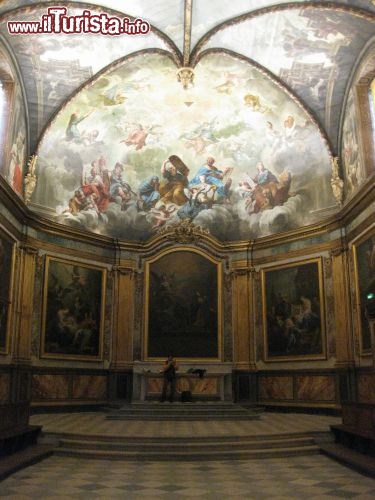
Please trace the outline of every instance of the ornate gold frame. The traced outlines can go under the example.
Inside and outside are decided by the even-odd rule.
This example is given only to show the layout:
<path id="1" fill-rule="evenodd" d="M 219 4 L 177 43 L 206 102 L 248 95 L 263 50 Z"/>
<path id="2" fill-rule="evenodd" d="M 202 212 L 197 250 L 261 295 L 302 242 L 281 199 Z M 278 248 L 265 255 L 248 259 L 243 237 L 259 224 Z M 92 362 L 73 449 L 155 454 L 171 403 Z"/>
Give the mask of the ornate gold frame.
<path id="1" fill-rule="evenodd" d="M 185 246 L 177 249 L 170 249 L 161 253 L 145 262 L 144 314 L 143 327 L 142 358 L 149 361 L 163 359 L 160 357 L 154 357 L 149 355 L 149 336 L 150 302 L 150 279 L 151 265 L 167 255 L 189 253 L 199 255 L 216 266 L 217 286 L 217 335 L 216 339 L 217 343 L 217 357 L 184 357 L 183 359 L 187 361 L 197 361 L 204 362 L 221 361 L 223 358 L 223 342 L 222 335 L 223 335 L 222 320 L 222 263 L 220 259 L 215 259 L 198 249 Z"/>
<path id="2" fill-rule="evenodd" d="M 297 361 L 301 361 L 323 359 L 327 359 L 327 344 L 325 322 L 325 310 L 322 265 L 322 258 L 316 258 L 298 261 L 288 264 L 271 266 L 261 270 L 262 307 L 263 336 L 264 348 L 264 358 L 266 362 Z M 320 339 L 322 348 L 320 353 L 293 354 L 277 355 L 269 355 L 268 343 L 269 337 L 268 332 L 267 321 L 268 309 L 267 311 L 266 278 L 266 274 L 269 272 L 280 271 L 299 267 L 307 264 L 316 264 L 317 268 L 317 273 L 319 292 L 320 329 Z"/>
<path id="3" fill-rule="evenodd" d="M 372 355 L 372 349 L 371 345 L 367 350 L 363 345 L 362 311 L 360 283 L 358 259 L 358 248 L 372 238 L 375 238 L 375 231 L 373 227 L 372 230 L 368 230 L 353 243 L 352 246 L 353 263 L 355 284 L 355 312 L 354 317 L 356 325 L 355 329 L 358 336 L 359 348 L 361 356 L 368 356 Z M 371 334 L 371 328 L 369 324 L 370 343 L 372 343 Z"/>
<path id="4" fill-rule="evenodd" d="M 40 341 L 40 358 L 50 358 L 62 360 L 100 361 L 103 359 L 103 352 L 105 312 L 105 299 L 106 285 L 107 269 L 102 267 L 63 258 L 48 256 L 47 254 L 45 264 L 43 286 L 42 324 L 42 327 Z M 91 271 L 96 271 L 101 273 L 100 286 L 100 323 L 98 327 L 98 355 L 84 354 L 76 354 L 57 352 L 45 352 L 46 338 L 46 324 L 48 305 L 48 289 L 50 264 L 52 261 L 74 268 L 79 268 Z"/>
<path id="5" fill-rule="evenodd" d="M 2 348 L 0 345 L 0 355 L 9 355 L 10 328 L 12 323 L 12 319 L 14 310 L 14 273 L 15 269 L 16 247 L 16 241 L 3 229 L 5 228 L 0 228 L 0 238 L 8 242 L 11 247 L 10 256 L 10 260 L 11 264 L 10 268 L 9 279 L 8 295 L 6 299 L 8 303 L 7 318 L 5 329 L 5 344 Z"/>

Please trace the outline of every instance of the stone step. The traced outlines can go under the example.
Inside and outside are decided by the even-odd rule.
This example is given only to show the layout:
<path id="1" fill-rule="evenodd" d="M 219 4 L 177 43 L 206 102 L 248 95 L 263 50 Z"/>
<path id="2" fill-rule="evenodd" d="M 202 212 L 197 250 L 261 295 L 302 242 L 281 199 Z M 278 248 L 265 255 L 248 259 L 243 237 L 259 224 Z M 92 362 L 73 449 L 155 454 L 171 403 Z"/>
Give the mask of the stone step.
<path id="1" fill-rule="evenodd" d="M 319 453 L 319 447 L 315 445 L 263 449 L 243 450 L 234 450 L 229 448 L 225 450 L 207 450 L 203 449 L 192 451 L 188 450 L 172 451 L 155 451 L 129 450 L 125 451 L 113 450 L 87 449 L 73 449 L 66 447 L 60 447 L 55 450 L 55 454 L 61 456 L 67 456 L 83 458 L 89 458 L 113 460 L 162 461 L 172 461 L 211 460 L 234 460 L 249 459 L 276 458 L 288 456 L 302 456 Z"/>
<path id="2" fill-rule="evenodd" d="M 241 421 L 247 421 L 252 420 L 259 419 L 259 416 L 243 415 L 236 415 L 218 414 L 214 415 L 210 414 L 206 415 L 202 414 L 196 414 L 186 415 L 176 414 L 170 413 L 172 414 L 158 415 L 154 414 L 144 415 L 146 414 L 140 415 L 129 414 L 117 415 L 113 415 L 106 418 L 109 420 L 127 420 L 150 421 L 182 421 L 180 420 L 190 421 L 194 420 L 195 421 L 199 420 L 204 421 L 226 420 Z"/>
<path id="3" fill-rule="evenodd" d="M 83 434 L 63 432 L 45 432 L 42 436 L 43 441 L 57 444 L 63 441 L 73 441 L 115 444 L 119 443 L 126 444 L 133 443 L 141 445 L 148 444 L 154 444 L 161 445 L 167 442 L 172 442 L 181 446 L 196 442 L 205 445 L 213 442 L 228 443 L 230 444 L 239 442 L 264 443 L 269 441 L 276 442 L 313 440 L 313 443 L 317 441 L 316 433 L 288 433 L 265 435 L 248 435 L 244 434 L 228 435 L 222 435 L 176 436 L 126 436 L 95 434 Z M 328 432 L 326 433 L 318 433 L 319 439 L 322 434 L 325 436 Z"/>
<path id="4" fill-rule="evenodd" d="M 129 442 L 126 438 L 116 442 L 110 441 L 105 441 L 73 439 L 60 439 L 59 446 L 66 449 L 83 450 L 101 450 L 126 452 L 137 451 L 143 452 L 178 453 L 182 451 L 187 452 L 199 451 L 203 448 L 206 452 L 210 451 L 241 450 L 254 450 L 276 448 L 281 448 L 308 447 L 314 445 L 314 439 L 310 436 L 293 438 L 285 437 L 266 438 L 262 440 L 253 440 L 251 436 L 244 436 L 241 440 L 237 439 L 229 439 L 223 440 L 219 437 L 208 439 L 203 443 L 201 439 L 196 439 L 192 438 L 183 442 L 170 438 L 146 441 L 142 440 Z"/>
<path id="5" fill-rule="evenodd" d="M 246 420 L 258 418 L 262 412 L 262 408 L 254 408 L 248 409 L 232 403 L 157 403 L 139 403 L 135 404 L 126 405 L 119 409 L 111 412 L 106 415 L 106 419 L 111 420 L 131 420 L 135 419 L 142 420 L 221 420 L 225 419 L 238 420 Z"/>
<path id="6" fill-rule="evenodd" d="M 314 436 L 306 433 L 269 435 L 203 436 L 181 437 L 162 436 L 152 437 L 138 437 L 102 436 L 70 434 L 52 434 L 56 444 L 55 453 L 59 455 L 87 458 L 102 458 L 116 460 L 213 460 L 264 458 L 303 455 L 319 452 L 319 447 L 316 443 Z"/>

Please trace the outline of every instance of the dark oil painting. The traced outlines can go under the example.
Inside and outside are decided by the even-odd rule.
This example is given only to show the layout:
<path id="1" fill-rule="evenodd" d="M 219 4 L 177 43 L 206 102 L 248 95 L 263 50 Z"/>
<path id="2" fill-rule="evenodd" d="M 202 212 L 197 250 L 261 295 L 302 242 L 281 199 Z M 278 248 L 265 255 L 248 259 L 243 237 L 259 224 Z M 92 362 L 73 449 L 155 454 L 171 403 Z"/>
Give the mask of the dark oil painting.
<path id="1" fill-rule="evenodd" d="M 375 235 L 373 235 L 355 247 L 357 279 L 357 286 L 358 300 L 360 304 L 359 310 L 361 331 L 360 342 L 362 352 L 370 352 L 371 348 L 371 335 L 370 326 L 366 314 L 366 308 L 367 298 L 375 295 Z"/>
<path id="2" fill-rule="evenodd" d="M 318 358 L 325 356 L 325 346 L 322 321 L 323 316 L 323 307 L 320 260 L 316 260 L 294 265 L 270 269 L 263 272 L 264 324 L 265 328 L 266 356 L 267 360 Z"/>
<path id="3" fill-rule="evenodd" d="M 44 291 L 44 333 L 42 343 L 42 356 L 49 357 L 62 357 L 99 360 L 101 356 L 102 328 L 104 306 L 103 301 L 104 269 L 88 267 L 62 260 L 47 258 Z"/>
<path id="4" fill-rule="evenodd" d="M 165 357 L 169 352 L 180 358 L 219 358 L 219 327 L 218 265 L 197 253 L 189 251 L 180 251 L 166 254 L 148 265 L 148 309 L 147 353 L 148 357 Z"/>
<path id="5" fill-rule="evenodd" d="M 9 321 L 10 307 L 11 285 L 12 281 L 12 266 L 13 244 L 0 234 L 0 309 L 0 353 L 7 354 L 8 325 Z"/>

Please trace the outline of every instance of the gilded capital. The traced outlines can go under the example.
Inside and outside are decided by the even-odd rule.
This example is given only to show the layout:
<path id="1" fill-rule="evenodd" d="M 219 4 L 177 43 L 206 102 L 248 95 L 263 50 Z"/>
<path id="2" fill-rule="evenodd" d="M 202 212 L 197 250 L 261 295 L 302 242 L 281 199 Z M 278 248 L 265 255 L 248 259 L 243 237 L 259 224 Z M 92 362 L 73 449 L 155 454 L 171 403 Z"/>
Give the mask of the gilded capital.
<path id="1" fill-rule="evenodd" d="M 27 165 L 28 171 L 24 180 L 24 195 L 26 204 L 29 203 L 36 186 L 37 181 L 37 177 L 35 173 L 37 158 L 37 154 L 30 157 Z"/>

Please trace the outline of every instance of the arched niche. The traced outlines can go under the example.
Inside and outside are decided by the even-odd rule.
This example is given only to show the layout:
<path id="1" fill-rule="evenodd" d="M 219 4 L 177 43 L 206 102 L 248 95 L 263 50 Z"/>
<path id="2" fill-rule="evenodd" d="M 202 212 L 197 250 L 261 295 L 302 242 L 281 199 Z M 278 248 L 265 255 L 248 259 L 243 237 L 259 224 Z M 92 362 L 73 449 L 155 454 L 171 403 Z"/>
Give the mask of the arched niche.
<path id="1" fill-rule="evenodd" d="M 126 241 L 146 242 L 163 227 L 189 217 L 221 241 L 238 241 L 275 234 L 317 222 L 336 210 L 330 182 L 331 170 L 331 155 L 329 147 L 314 119 L 290 91 L 270 74 L 248 60 L 240 59 L 229 53 L 211 52 L 202 57 L 195 68 L 195 86 L 185 89 L 177 82 L 175 64 L 167 55 L 159 52 L 149 52 L 126 59 L 102 74 L 67 103 L 47 129 L 38 147 L 37 185 L 29 207 L 63 224 Z M 142 204 L 142 189 L 157 176 L 161 186 L 167 182 L 161 166 L 171 156 L 179 158 L 186 167 L 183 200 L 166 198 L 161 192 L 156 204 Z M 80 189 L 91 183 L 93 162 L 97 165 L 103 178 L 108 178 L 106 195 L 94 193 L 96 204 L 83 199 L 74 204 Z M 273 183 L 259 189 L 257 200 L 250 194 L 248 188 L 257 176 L 260 161 L 273 173 Z M 198 174 L 209 156 L 215 157 L 215 165 L 225 178 L 212 183 Z M 111 177 L 117 164 L 121 165 L 121 181 L 127 192 L 127 198 L 116 196 L 111 191 Z M 191 189 L 194 178 L 199 186 L 200 197 Z"/>

